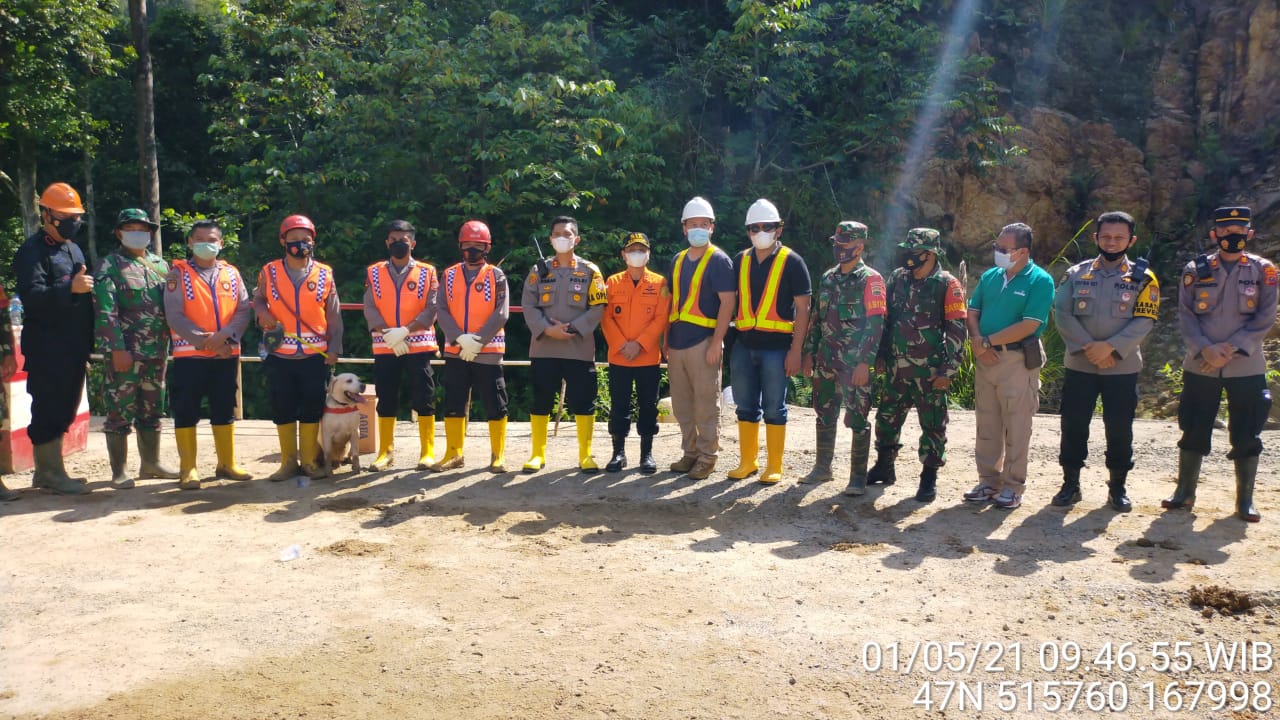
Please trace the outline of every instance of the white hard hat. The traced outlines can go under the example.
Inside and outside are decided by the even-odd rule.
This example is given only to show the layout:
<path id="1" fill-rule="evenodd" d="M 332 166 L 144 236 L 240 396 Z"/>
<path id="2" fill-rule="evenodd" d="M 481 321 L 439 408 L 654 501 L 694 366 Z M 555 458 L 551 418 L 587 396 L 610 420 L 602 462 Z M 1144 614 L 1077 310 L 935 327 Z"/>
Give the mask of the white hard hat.
<path id="1" fill-rule="evenodd" d="M 707 200 L 698 195 L 687 202 L 683 210 L 681 220 L 686 221 L 692 218 L 705 218 L 715 221 L 715 215 L 711 205 Z"/>
<path id="2" fill-rule="evenodd" d="M 782 221 L 778 211 L 775 205 L 766 199 L 757 199 L 750 207 L 747 213 L 745 224 L 750 225 L 758 223 L 777 223 Z"/>

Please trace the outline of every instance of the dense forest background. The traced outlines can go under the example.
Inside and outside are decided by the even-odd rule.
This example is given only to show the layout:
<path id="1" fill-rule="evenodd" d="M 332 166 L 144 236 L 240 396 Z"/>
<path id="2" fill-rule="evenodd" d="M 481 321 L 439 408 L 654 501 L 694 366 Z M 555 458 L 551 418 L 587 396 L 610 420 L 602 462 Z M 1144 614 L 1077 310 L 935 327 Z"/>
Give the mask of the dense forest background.
<path id="1" fill-rule="evenodd" d="M 772 198 L 788 223 L 783 239 L 803 253 L 815 275 L 829 263 L 828 237 L 840 219 L 863 219 L 873 230 L 872 264 L 886 270 L 895 264 L 893 247 L 909 226 L 935 225 L 953 245 L 952 265 L 966 257 L 976 272 L 990 263 L 987 242 L 1003 223 L 1026 219 L 1039 231 L 1036 254 L 1044 262 L 1092 254 L 1085 224 L 1103 209 L 1126 209 L 1139 218 L 1140 252 L 1151 251 L 1166 286 L 1198 242 L 1208 210 L 1225 201 L 1252 202 L 1264 237 L 1280 213 L 1275 167 L 1280 133 L 1268 118 L 1278 96 L 1277 0 L 1105 0 L 655 1 L 416 2 L 407 0 L 158 0 L 145 6 L 145 36 L 154 73 L 154 129 L 166 255 L 181 256 L 185 229 L 195 217 L 216 217 L 229 231 L 227 257 L 249 278 L 280 252 L 275 229 L 286 214 L 306 213 L 319 225 L 317 257 L 335 267 L 344 301 L 360 300 L 364 265 L 384 257 L 384 225 L 405 218 L 418 226 L 418 256 L 443 266 L 456 261 L 456 231 L 468 218 L 487 221 L 516 298 L 551 216 L 567 213 L 579 218 L 584 239 L 579 251 L 609 273 L 622 269 L 618 245 L 626 232 L 641 230 L 653 237 L 655 267 L 683 247 L 679 209 L 695 193 L 710 198 L 718 213 L 718 244 L 734 250 L 746 244 L 741 220 L 756 197 Z M 139 56 L 126 4 L 113 0 L 7 0 L 0 8 L 0 260 L 6 265 L 24 236 L 23 209 L 48 182 L 69 181 L 89 203 L 93 224 L 76 239 L 95 257 L 111 251 L 114 215 L 123 207 L 143 205 L 134 68 Z M 347 313 L 347 355 L 369 356 L 368 332 L 359 313 Z M 251 364 L 245 370 L 247 415 L 260 417 L 261 380 Z M 517 315 L 509 326 L 509 357 L 524 359 L 528 333 Z M 524 417 L 528 383 L 512 368 L 513 416 Z"/>

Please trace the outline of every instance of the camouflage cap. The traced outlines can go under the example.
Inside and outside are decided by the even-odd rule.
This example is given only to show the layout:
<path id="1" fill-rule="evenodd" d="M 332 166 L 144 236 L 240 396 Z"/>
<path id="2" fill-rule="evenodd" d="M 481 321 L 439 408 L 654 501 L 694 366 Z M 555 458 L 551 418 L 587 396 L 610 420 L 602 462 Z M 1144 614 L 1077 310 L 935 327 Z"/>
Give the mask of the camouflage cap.
<path id="1" fill-rule="evenodd" d="M 862 223 L 854 221 L 841 221 L 838 225 L 836 233 L 832 240 L 839 242 L 849 242 L 855 240 L 866 240 L 868 237 L 868 229 L 866 225 Z"/>
<path id="2" fill-rule="evenodd" d="M 908 231 L 906 240 L 899 243 L 899 247 L 907 250 L 928 251 L 941 254 L 943 249 L 939 231 L 931 228 L 915 228 Z"/>
<path id="3" fill-rule="evenodd" d="M 118 215 L 115 227 L 118 228 L 127 223 L 138 222 L 144 223 L 152 230 L 158 229 L 159 225 L 153 222 L 145 211 L 139 208 L 127 208 L 120 211 Z"/>

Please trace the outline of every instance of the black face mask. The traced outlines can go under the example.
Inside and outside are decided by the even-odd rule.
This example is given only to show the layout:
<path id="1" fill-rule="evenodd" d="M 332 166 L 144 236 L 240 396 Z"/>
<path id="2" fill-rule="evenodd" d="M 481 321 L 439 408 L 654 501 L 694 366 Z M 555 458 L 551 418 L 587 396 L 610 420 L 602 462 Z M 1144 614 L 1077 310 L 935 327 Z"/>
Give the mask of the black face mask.
<path id="1" fill-rule="evenodd" d="M 304 258 L 308 257 L 312 254 L 314 245 L 312 241 L 295 241 L 286 243 L 286 248 L 289 255 L 295 258 Z"/>
<path id="2" fill-rule="evenodd" d="M 833 242 L 832 251 L 836 264 L 844 264 L 855 260 L 859 258 L 862 252 L 864 246 L 859 245 L 855 245 L 851 247 L 843 247 Z"/>
<path id="3" fill-rule="evenodd" d="M 904 258 L 904 266 L 909 269 L 913 270 L 926 264 L 928 260 L 929 251 L 919 251 L 919 252 L 907 254 Z"/>
<path id="4" fill-rule="evenodd" d="M 71 241 L 82 225 L 83 222 L 81 218 L 70 217 L 54 221 L 54 227 L 63 240 Z"/>
<path id="5" fill-rule="evenodd" d="M 472 265 L 479 264 L 484 261 L 487 255 L 487 250 L 479 248 L 463 248 L 461 251 L 463 255 L 465 262 Z"/>
<path id="6" fill-rule="evenodd" d="M 410 251 L 410 245 L 408 241 L 404 240 L 398 240 L 391 243 L 389 247 L 391 256 L 397 259 L 403 259 L 409 255 Z"/>
<path id="7" fill-rule="evenodd" d="M 1117 252 L 1108 252 L 1099 248 L 1101 256 L 1108 262 L 1114 262 L 1125 256 L 1126 252 L 1125 250 Z"/>
<path id="8" fill-rule="evenodd" d="M 1217 241 L 1219 246 L 1222 251 L 1230 253 L 1239 253 L 1244 251 L 1248 237 L 1247 233 L 1231 233 L 1233 234 L 1217 235 Z"/>

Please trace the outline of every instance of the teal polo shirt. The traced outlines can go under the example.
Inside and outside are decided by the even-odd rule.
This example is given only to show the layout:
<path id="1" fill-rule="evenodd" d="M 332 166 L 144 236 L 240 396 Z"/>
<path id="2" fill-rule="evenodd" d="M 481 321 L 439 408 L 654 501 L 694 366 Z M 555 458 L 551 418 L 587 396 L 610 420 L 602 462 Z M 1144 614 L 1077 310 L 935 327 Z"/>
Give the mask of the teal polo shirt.
<path id="1" fill-rule="evenodd" d="M 969 308 L 979 311 L 979 329 L 982 336 L 991 335 L 1024 319 L 1036 319 L 1041 323 L 1032 336 L 1041 336 L 1049 317 L 1055 296 L 1055 283 L 1048 273 L 1030 260 L 1026 267 L 1006 283 L 1006 271 L 996 266 L 983 273 L 968 304 Z"/>

